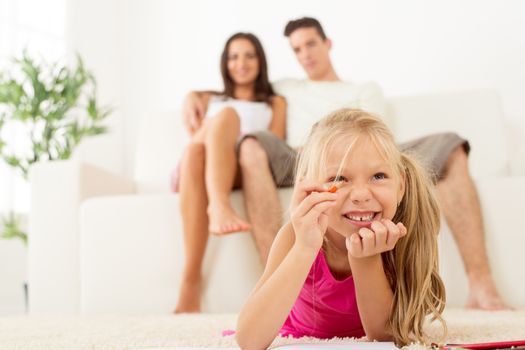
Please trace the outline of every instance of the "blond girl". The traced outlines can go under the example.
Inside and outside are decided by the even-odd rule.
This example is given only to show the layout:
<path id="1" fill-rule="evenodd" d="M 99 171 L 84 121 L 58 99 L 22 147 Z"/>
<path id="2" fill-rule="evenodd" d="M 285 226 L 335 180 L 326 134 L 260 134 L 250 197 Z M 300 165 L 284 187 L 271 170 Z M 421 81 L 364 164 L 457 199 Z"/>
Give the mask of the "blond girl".
<path id="1" fill-rule="evenodd" d="M 313 127 L 299 160 L 291 209 L 291 220 L 279 232 L 273 244 L 265 271 L 239 315 L 236 338 L 242 349 L 263 349 L 270 345 L 277 335 L 298 337 L 309 336 L 321 338 L 366 336 L 371 340 L 393 340 L 400 346 L 414 341 L 427 341 L 422 327 L 427 315 L 444 323 L 441 317 L 445 304 L 445 291 L 438 273 L 437 237 L 440 219 L 439 210 L 428 175 L 409 155 L 401 153 L 396 145 L 392 134 L 381 120 L 361 110 L 341 109 L 327 116 Z"/>

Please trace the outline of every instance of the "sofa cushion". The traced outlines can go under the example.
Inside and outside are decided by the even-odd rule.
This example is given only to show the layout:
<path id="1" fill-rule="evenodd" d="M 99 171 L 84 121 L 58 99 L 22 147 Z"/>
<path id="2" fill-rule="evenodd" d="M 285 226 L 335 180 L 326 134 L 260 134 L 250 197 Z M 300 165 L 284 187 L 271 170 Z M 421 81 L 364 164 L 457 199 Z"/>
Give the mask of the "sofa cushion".
<path id="1" fill-rule="evenodd" d="M 389 99 L 389 111 L 394 117 L 395 123 L 394 132 L 399 142 L 404 142 L 425 135 L 439 132 L 452 131 L 469 140 L 471 146 L 470 161 L 471 174 L 475 178 L 491 178 L 508 174 L 508 160 L 505 137 L 504 121 L 498 95 L 491 91 L 474 91 L 470 92 L 435 94 L 405 97 L 398 97 Z"/>

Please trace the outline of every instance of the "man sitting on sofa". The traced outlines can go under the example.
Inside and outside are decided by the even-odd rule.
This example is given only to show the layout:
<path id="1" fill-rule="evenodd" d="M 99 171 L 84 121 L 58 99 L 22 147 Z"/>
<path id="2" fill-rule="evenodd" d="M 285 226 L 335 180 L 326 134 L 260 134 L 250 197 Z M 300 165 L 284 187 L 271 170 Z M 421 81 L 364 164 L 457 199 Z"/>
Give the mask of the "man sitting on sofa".
<path id="1" fill-rule="evenodd" d="M 286 98 L 288 103 L 287 124 L 287 144 L 266 132 L 248 135 L 241 144 L 239 161 L 243 180 L 243 189 L 248 217 L 262 261 L 266 261 L 272 242 L 281 225 L 282 211 L 276 187 L 293 186 L 293 175 L 297 153 L 291 146 L 298 149 L 312 126 L 317 120 L 333 110 L 343 107 L 360 108 L 385 117 L 386 102 L 380 89 L 375 83 L 357 84 L 341 81 L 334 70 L 330 57 L 331 40 L 327 38 L 320 23 L 315 18 L 302 18 L 288 22 L 284 34 L 288 38 L 299 62 L 308 76 L 308 80 L 287 79 L 274 84 L 275 91 Z M 468 307 L 492 310 L 507 308 L 497 291 L 491 274 L 485 247 L 481 211 L 475 187 L 468 170 L 468 143 L 452 132 L 424 137 L 399 146 L 404 149 L 418 153 L 436 179 L 438 194 L 445 217 L 459 248 L 469 280 L 469 292 Z M 183 116 L 189 128 L 200 124 L 202 117 L 198 99 L 186 98 Z M 463 220 L 466 216 L 471 220 Z"/>

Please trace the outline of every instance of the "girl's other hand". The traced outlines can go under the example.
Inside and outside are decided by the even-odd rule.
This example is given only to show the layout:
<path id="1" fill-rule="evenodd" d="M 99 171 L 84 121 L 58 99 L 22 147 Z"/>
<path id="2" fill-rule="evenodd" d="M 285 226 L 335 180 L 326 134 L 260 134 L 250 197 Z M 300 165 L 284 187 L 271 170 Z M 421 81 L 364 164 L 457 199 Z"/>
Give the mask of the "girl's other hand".
<path id="1" fill-rule="evenodd" d="M 308 181 L 299 181 L 295 186 L 292 198 L 291 211 L 291 220 L 296 239 L 295 244 L 307 249 L 317 251 L 321 248 L 323 241 L 323 237 L 326 231 L 328 223 L 328 217 L 327 213 L 334 204 L 338 194 L 328 192 L 327 188 L 321 184 Z"/>
<path id="2" fill-rule="evenodd" d="M 362 228 L 356 233 L 347 238 L 346 243 L 349 256 L 356 258 L 361 258 L 373 256 L 393 249 L 400 238 L 406 235 L 407 231 L 406 227 L 400 222 L 396 224 L 387 219 L 382 219 L 379 221 L 374 221 L 372 224 L 370 229 L 366 228 Z"/>

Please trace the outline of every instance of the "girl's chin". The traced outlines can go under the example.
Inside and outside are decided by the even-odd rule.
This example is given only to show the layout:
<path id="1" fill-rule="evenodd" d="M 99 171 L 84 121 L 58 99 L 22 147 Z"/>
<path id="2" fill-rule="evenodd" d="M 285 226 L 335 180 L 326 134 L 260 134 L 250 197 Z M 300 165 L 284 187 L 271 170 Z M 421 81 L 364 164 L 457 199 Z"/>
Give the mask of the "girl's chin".
<path id="1" fill-rule="evenodd" d="M 346 229 L 340 230 L 336 229 L 332 229 L 332 232 L 338 235 L 342 236 L 346 238 L 350 237 L 351 235 L 358 232 L 358 230 L 350 230 Z"/>

